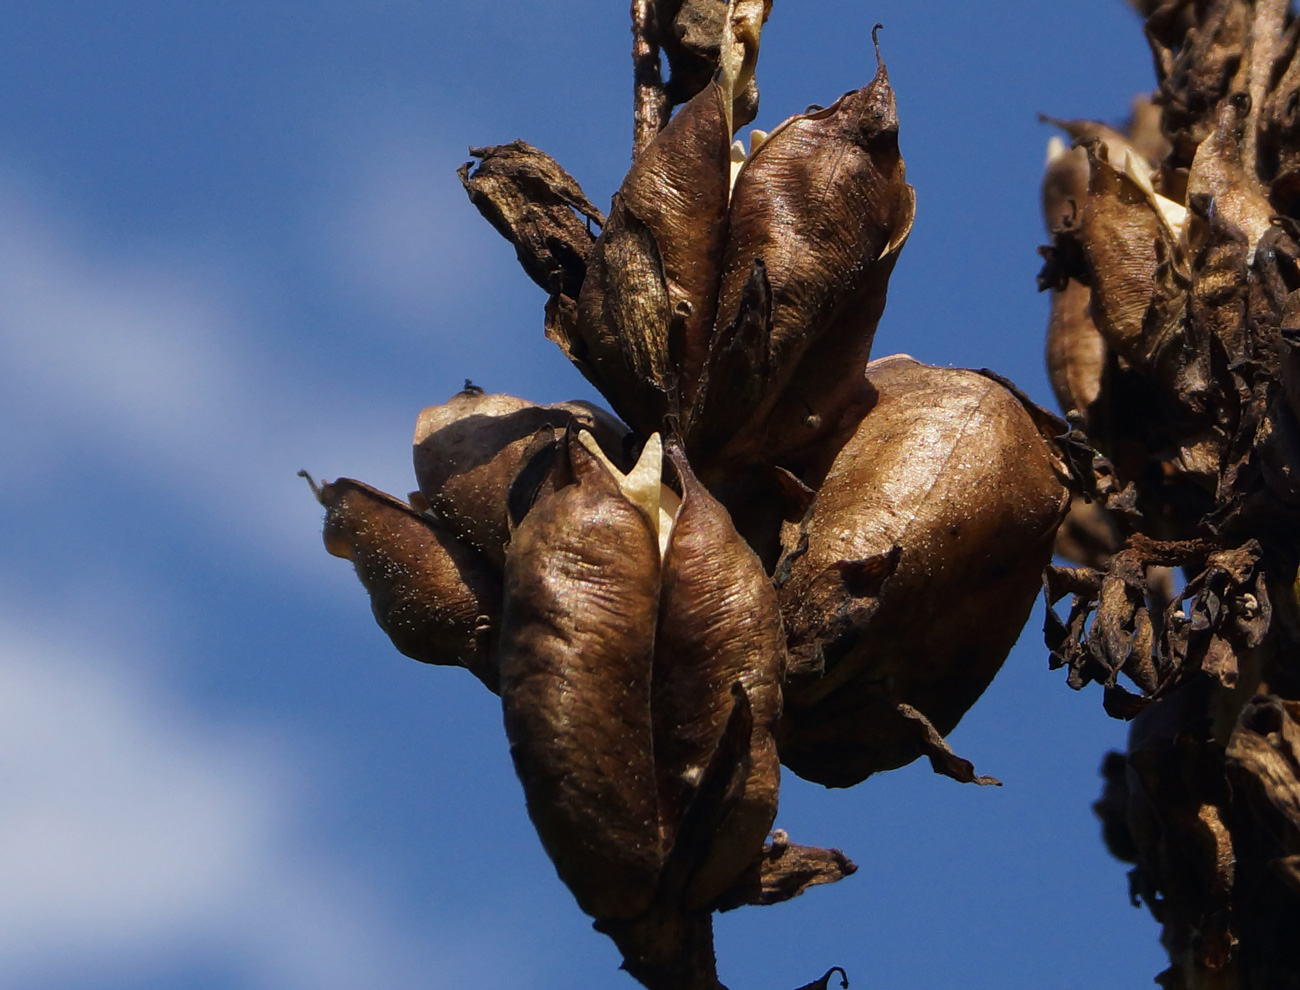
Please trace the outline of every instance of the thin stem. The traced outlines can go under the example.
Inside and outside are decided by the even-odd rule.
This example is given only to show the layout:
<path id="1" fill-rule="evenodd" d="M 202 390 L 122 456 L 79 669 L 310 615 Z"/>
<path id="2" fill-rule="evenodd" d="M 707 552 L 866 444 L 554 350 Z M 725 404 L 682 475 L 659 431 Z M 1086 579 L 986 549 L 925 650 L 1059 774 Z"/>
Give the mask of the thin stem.
<path id="1" fill-rule="evenodd" d="M 631 9 L 633 37 L 634 93 L 634 116 L 633 159 L 637 157 L 667 123 L 669 115 L 669 107 L 663 84 L 660 63 L 657 28 L 652 0 L 632 0 Z"/>

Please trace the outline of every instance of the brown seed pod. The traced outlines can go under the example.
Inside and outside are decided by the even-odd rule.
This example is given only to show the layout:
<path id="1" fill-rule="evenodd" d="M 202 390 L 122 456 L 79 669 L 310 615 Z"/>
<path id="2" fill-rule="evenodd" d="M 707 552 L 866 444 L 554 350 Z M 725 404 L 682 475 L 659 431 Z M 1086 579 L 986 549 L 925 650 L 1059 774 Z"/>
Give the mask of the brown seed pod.
<path id="1" fill-rule="evenodd" d="M 748 0 L 737 5 L 723 40 L 720 66 L 712 81 L 691 99 L 641 153 L 614 197 L 608 221 L 591 254 L 578 305 L 575 335 L 559 344 L 634 428 L 645 435 L 659 430 L 674 405 L 691 402 L 706 359 L 715 316 L 729 195 L 733 97 L 752 74 L 765 5 Z"/>
<path id="2" fill-rule="evenodd" d="M 1083 415 L 1099 394 L 1107 353 L 1105 341 L 1091 321 L 1091 290 L 1076 279 L 1067 278 L 1063 287 L 1053 287 L 1046 350 L 1046 362 L 1053 391 L 1063 412 L 1077 411 Z M 1066 148 L 1059 137 L 1053 136 L 1048 147 L 1048 161 L 1041 189 L 1043 220 L 1052 235 L 1076 227 L 1086 201 L 1090 169 L 1087 151 L 1082 147 Z M 1079 121 L 1058 121 L 1043 116 L 1073 135 L 1114 131 L 1089 121 L 1090 131 L 1082 131 Z M 1107 145 L 1109 153 L 1125 149 L 1127 142 L 1117 135 Z"/>
<path id="3" fill-rule="evenodd" d="M 568 443 L 575 482 L 538 501 L 521 523 L 507 551 L 500 656 L 506 732 L 534 825 L 557 870 L 584 911 L 598 919 L 629 919 L 645 911 L 655 892 L 665 849 L 658 814 L 651 715 L 651 672 L 659 586 L 660 554 L 653 520 L 622 493 L 613 475 L 584 446 Z"/>
<path id="4" fill-rule="evenodd" d="M 1222 101 L 1216 111 L 1214 128 L 1198 146 L 1189 172 L 1187 189 L 1188 201 L 1199 195 L 1213 199 L 1215 212 L 1221 220 L 1238 228 L 1246 235 L 1249 256 L 1253 258 L 1254 250 L 1259 240 L 1270 227 L 1273 210 L 1261 185 L 1251 169 L 1243 168 L 1240 130 L 1247 117 L 1242 101 L 1230 98 Z"/>
<path id="5" fill-rule="evenodd" d="M 510 536 L 507 504 L 510 488 L 525 463 L 572 424 L 595 435 L 608 455 L 621 462 L 626 427 L 610 414 L 585 402 L 569 402 L 542 407 L 510 395 L 486 394 L 469 386 L 446 403 L 424 409 L 417 419 L 413 450 L 415 473 L 422 497 L 457 536 L 502 566 Z"/>
<path id="6" fill-rule="evenodd" d="M 1185 252 L 1186 208 L 1155 192 L 1145 168 L 1130 157 L 1121 171 L 1101 158 L 1093 145 L 1089 148 L 1091 169 L 1088 201 L 1082 213 L 1080 236 L 1092 288 L 1091 318 L 1109 346 L 1134 369 L 1148 376 L 1181 403 L 1194 409 L 1204 405 L 1211 377 L 1204 342 L 1191 339 L 1188 321 L 1190 274 Z"/>
<path id="7" fill-rule="evenodd" d="M 734 186 L 718 311 L 720 328 L 738 320 L 756 260 L 762 260 L 771 293 L 765 385 L 745 428 L 731 438 L 710 433 L 710 421 L 718 414 L 708 395 L 691 428 L 705 446 L 723 444 L 726 459 L 774 461 L 837 428 L 844 413 L 861 399 L 859 369 L 865 364 L 884 303 L 889 275 L 913 224 L 915 201 L 897 145 L 898 123 L 895 99 L 883 61 L 871 83 L 829 106 L 793 117 L 774 129 L 741 167 Z"/>
<path id="8" fill-rule="evenodd" d="M 694 478 L 680 450 L 668 452 L 682 497 L 662 483 L 658 437 L 652 438 L 636 468 L 626 478 L 606 463 L 589 436 L 570 434 L 565 440 L 573 482 L 538 501 L 518 527 L 507 556 L 506 604 L 501 647 L 502 693 L 513 756 L 542 842 L 583 909 L 601 921 L 633 919 L 657 898 L 661 909 L 696 910 L 721 897 L 758 858 L 776 811 L 779 770 L 772 730 L 779 715 L 783 637 L 775 594 L 758 560 L 732 528 L 725 511 Z"/>
<path id="9" fill-rule="evenodd" d="M 311 487 L 327 511 L 323 536 L 329 553 L 352 561 L 358 575 L 370 595 L 375 619 L 400 652 L 421 662 L 465 667 L 496 693 L 499 687 L 494 651 L 502 597 L 500 571 L 474 549 L 459 542 L 450 532 L 399 500 L 351 478 Z"/>
<path id="10" fill-rule="evenodd" d="M 721 41 L 726 29 L 726 22 L 732 12 L 729 0 L 654 0 L 658 43 L 671 68 L 671 76 L 665 88 L 668 101 L 671 105 L 678 105 L 687 101 L 707 86 L 716 70 L 721 56 Z M 751 76 L 747 85 L 738 91 L 733 106 L 734 126 L 739 127 L 752 121 L 758 110 L 758 95 L 756 83 Z M 763 16 L 764 22 L 770 12 L 771 0 L 763 0 L 765 8 Z"/>
<path id="11" fill-rule="evenodd" d="M 687 908 L 701 907 L 724 893 L 757 855 L 776 815 L 780 765 L 772 732 L 781 710 L 780 684 L 784 670 L 784 640 L 776 594 L 758 558 L 736 531 L 725 509 L 695 479 L 680 448 L 670 447 L 669 455 L 682 489 L 682 501 L 674 522 L 664 561 L 653 682 L 656 760 L 659 766 L 662 814 L 676 832 L 720 742 L 735 703 L 731 687 L 741 685 L 751 713 L 747 769 L 715 830 L 686 893 Z"/>
<path id="12" fill-rule="evenodd" d="M 1052 290 L 1051 307 L 1047 336 L 1046 359 L 1050 383 L 1063 413 L 1075 411 L 1086 415 L 1088 408 L 1099 395 L 1107 356 L 1106 343 L 1090 318 L 1091 295 L 1090 288 L 1071 278 L 1063 290 Z"/>
<path id="13" fill-rule="evenodd" d="M 988 685 L 1016 639 L 1040 587 L 1040 572 L 1050 557 L 1055 530 L 1070 504 L 1058 460 L 1020 400 L 1001 384 L 977 372 L 929 367 L 899 355 L 870 363 L 866 375 L 880 399 L 833 461 L 802 531 L 806 542 L 790 551 L 778 570 L 791 662 L 779 741 L 783 763 L 801 776 L 831 786 L 849 786 L 876 772 L 904 765 L 923 753 L 938 761 L 937 747 Z M 962 772 L 944 758 L 945 771 L 973 780 L 968 764 Z"/>

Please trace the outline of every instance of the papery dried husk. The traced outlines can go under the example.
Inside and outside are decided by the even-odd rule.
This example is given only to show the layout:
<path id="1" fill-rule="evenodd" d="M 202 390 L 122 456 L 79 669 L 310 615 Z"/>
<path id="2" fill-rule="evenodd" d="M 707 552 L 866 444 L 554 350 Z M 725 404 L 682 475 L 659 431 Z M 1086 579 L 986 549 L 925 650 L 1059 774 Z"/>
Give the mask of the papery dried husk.
<path id="1" fill-rule="evenodd" d="M 1182 225 L 1186 222 L 1183 208 L 1155 194 L 1148 181 L 1140 184 L 1137 172 L 1119 170 L 1092 154 L 1089 198 L 1083 212 L 1080 235 L 1092 286 L 1091 316 L 1095 325 L 1111 347 L 1135 368 L 1154 375 L 1168 388 L 1188 397 L 1198 395 L 1207 388 L 1205 358 L 1188 340 L 1184 329 L 1189 278 L 1179 244 Z"/>
<path id="2" fill-rule="evenodd" d="M 1246 0 L 1211 0 L 1207 3 L 1167 2 L 1160 5 L 1147 17 L 1146 32 L 1153 53 L 1159 86 L 1158 102 L 1163 106 L 1162 129 L 1172 143 L 1171 164 L 1189 166 L 1197 146 L 1214 127 L 1214 109 L 1229 92 L 1245 88 L 1249 69 L 1248 48 L 1253 22 L 1253 4 Z"/>
<path id="3" fill-rule="evenodd" d="M 558 872 L 585 912 L 600 920 L 635 918 L 648 908 L 656 892 L 665 850 L 659 820 L 651 704 L 651 676 L 660 579 L 660 552 L 655 526 L 643 510 L 624 496 L 612 473 L 583 444 L 566 443 L 575 481 L 537 501 L 516 529 L 505 559 L 505 601 L 499 652 L 506 731 L 532 820 Z"/>
<path id="4" fill-rule="evenodd" d="M 687 101 L 707 86 L 718 67 L 726 24 L 732 5 L 725 0 L 657 0 L 654 4 L 658 43 L 671 68 L 671 77 L 664 88 L 670 105 L 678 105 Z M 758 109 L 758 86 L 751 76 L 746 84 L 739 88 L 733 106 L 733 129 L 753 121 Z M 764 0 L 764 22 L 770 10 L 772 0 Z"/>
<path id="5" fill-rule="evenodd" d="M 1245 120 L 1245 113 L 1237 100 L 1229 98 L 1220 103 L 1216 111 L 1215 126 L 1197 148 L 1189 173 L 1187 193 L 1189 202 L 1198 194 L 1212 199 L 1214 213 L 1223 221 L 1237 227 L 1246 235 L 1248 249 L 1247 262 L 1252 259 L 1259 240 L 1270 227 L 1273 210 L 1252 169 L 1243 168 L 1239 131 Z"/>
<path id="6" fill-rule="evenodd" d="M 1269 195 L 1274 208 L 1281 212 L 1291 212 L 1300 194 L 1300 20 L 1293 20 L 1285 32 L 1285 40 L 1279 47 L 1280 65 L 1259 110 L 1258 135 L 1258 169 L 1260 177 L 1270 183 Z"/>
<path id="7" fill-rule="evenodd" d="M 1050 313 L 1046 347 L 1046 362 L 1053 391 L 1063 412 L 1077 411 L 1086 418 L 1086 411 L 1099 394 L 1107 353 L 1105 341 L 1093 323 L 1090 314 L 1091 290 L 1076 279 L 1067 278 L 1063 287 L 1051 289 Z M 1084 147 L 1066 148 L 1060 138 L 1054 136 L 1049 143 L 1048 158 L 1041 189 L 1042 217 L 1048 232 L 1054 234 L 1077 227 L 1087 200 L 1090 168 L 1088 153 Z M 1126 141 L 1111 129 L 1093 122 L 1062 121 L 1040 116 L 1060 126 L 1073 137 L 1113 137 L 1107 146 L 1111 156 L 1129 153 Z"/>
<path id="8" fill-rule="evenodd" d="M 839 427 L 844 414 L 861 398 L 861 375 L 885 301 L 889 275 L 912 226 L 916 200 L 897 147 L 898 117 L 884 62 L 869 85 L 840 98 L 831 107 L 795 116 L 777 127 L 745 163 L 734 185 L 718 315 L 719 327 L 731 324 L 738 315 L 755 259 L 763 260 L 772 298 L 766 383 L 746 427 L 724 443 L 724 459 L 777 461 Z M 692 425 L 697 435 L 708 430 L 713 405 L 708 394 Z"/>
<path id="9" fill-rule="evenodd" d="M 418 416 L 413 445 L 414 468 L 421 495 L 452 532 L 502 566 L 509 538 L 508 499 L 511 486 L 531 454 L 571 426 L 587 430 L 597 437 L 605 452 L 617 462 L 624 462 L 623 441 L 628 429 L 606 411 L 580 400 L 542 407 L 516 397 L 467 388 L 442 405 L 427 407 Z"/>
<path id="10" fill-rule="evenodd" d="M 904 765 L 926 751 L 909 707 L 946 735 L 986 688 L 1019 634 L 1039 588 L 1039 573 L 1050 557 L 1054 533 L 1069 504 L 1061 465 L 1019 399 L 1000 384 L 976 372 L 928 367 L 903 356 L 872 361 L 866 372 L 880 399 L 834 460 L 803 530 L 807 546 L 794 549 L 778 569 L 791 666 L 779 743 L 783 763 L 799 775 L 830 786 L 850 786 L 872 773 Z M 871 566 L 892 556 L 895 570 Z"/>
<path id="11" fill-rule="evenodd" d="M 1199 332 L 1217 336 L 1231 363 L 1246 359 L 1251 348 L 1247 325 L 1248 285 L 1248 266 L 1255 249 L 1248 232 L 1231 220 L 1232 210 L 1219 208 L 1221 201 L 1201 192 L 1192 196 L 1187 238 L 1192 252 L 1192 281 L 1189 311 L 1193 325 Z M 1265 226 L 1256 230 L 1261 234 L 1269 228 Z"/>
<path id="12" fill-rule="evenodd" d="M 1046 165 L 1041 190 L 1041 206 L 1044 224 L 1048 232 L 1054 234 L 1063 229 L 1077 225 L 1087 194 L 1090 167 L 1087 150 L 1081 146 L 1067 147 L 1060 137 L 1055 135 L 1049 140 Z"/>
<path id="13" fill-rule="evenodd" d="M 421 662 L 465 667 L 493 691 L 499 690 L 495 651 L 502 596 L 500 571 L 480 553 L 457 540 L 450 532 L 402 501 L 357 481 L 345 478 L 313 488 L 326 513 L 324 540 L 329 553 L 350 560 L 370 596 L 375 619 L 400 652 Z"/>
<path id="14" fill-rule="evenodd" d="M 776 594 L 757 556 L 736 532 L 725 509 L 696 480 L 679 448 L 669 447 L 669 455 L 683 491 L 664 562 L 653 683 L 653 704 L 656 730 L 655 757 L 659 770 L 662 815 L 674 832 L 715 752 L 733 706 L 732 687 L 739 683 L 747 698 L 753 724 L 748 742 L 748 769 L 710 841 L 710 846 L 685 894 L 687 909 L 707 904 L 729 889 L 758 856 L 776 814 L 780 767 L 772 732 L 781 710 L 780 686 L 784 664 L 784 636 Z"/>
<path id="15" fill-rule="evenodd" d="M 505 145 L 469 149 L 480 164 L 466 163 L 457 173 L 473 204 L 498 232 L 515 246 L 519 261 L 531 279 L 548 292 L 576 297 L 584 277 L 587 258 L 595 238 L 590 232 L 590 224 L 603 225 L 606 219 L 587 198 L 575 179 L 547 154 L 520 139 Z"/>
<path id="16" fill-rule="evenodd" d="M 1100 393 L 1107 356 L 1106 342 L 1093 323 L 1090 315 L 1091 289 L 1072 278 L 1063 290 L 1052 290 L 1050 315 L 1047 336 L 1046 359 L 1050 383 L 1062 412 L 1076 411 L 1084 415 Z"/>
<path id="17" fill-rule="evenodd" d="M 732 97 L 752 71 L 757 52 L 758 25 L 744 21 L 735 27 L 745 39 L 737 52 L 730 27 L 723 41 L 724 58 L 713 80 L 683 107 L 637 158 L 613 200 L 608 221 L 589 259 L 588 270 L 577 305 L 577 322 L 571 339 L 558 341 L 633 428 L 646 435 L 661 430 L 666 415 L 692 403 L 707 355 L 715 317 L 730 188 L 730 148 L 732 132 Z M 750 19 L 761 16 L 761 3 Z"/>

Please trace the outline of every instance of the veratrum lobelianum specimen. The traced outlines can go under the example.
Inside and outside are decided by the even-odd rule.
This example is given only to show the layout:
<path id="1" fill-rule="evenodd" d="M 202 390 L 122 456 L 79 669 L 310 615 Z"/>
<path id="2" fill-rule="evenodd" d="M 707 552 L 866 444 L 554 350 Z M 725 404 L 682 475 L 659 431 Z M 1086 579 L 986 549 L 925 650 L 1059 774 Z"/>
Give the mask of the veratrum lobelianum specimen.
<path id="1" fill-rule="evenodd" d="M 902 356 L 867 364 L 890 274 L 911 229 L 916 201 L 899 150 L 897 108 L 883 60 L 866 86 L 734 144 L 737 128 L 758 110 L 754 71 L 769 0 L 636 0 L 637 155 L 604 217 L 559 163 L 525 141 L 476 149 L 460 175 L 472 202 L 513 245 L 526 273 L 546 291 L 545 330 L 615 410 L 574 402 L 544 406 L 471 388 L 420 414 L 413 448 L 418 489 L 406 504 L 346 479 L 320 488 L 329 550 L 354 561 L 381 625 L 402 651 L 425 661 L 465 665 L 501 696 L 507 737 L 532 820 L 559 875 L 644 986 L 666 990 L 717 990 L 711 912 L 781 901 L 855 871 L 840 851 L 793 844 L 776 822 L 781 761 L 808 778 L 841 787 L 926 755 L 941 774 L 987 783 L 943 741 L 1000 667 L 1033 599 L 1073 482 L 1058 436 L 1066 427 L 994 375 L 929 367 Z M 656 56 L 661 46 L 673 73 L 664 85 Z"/>

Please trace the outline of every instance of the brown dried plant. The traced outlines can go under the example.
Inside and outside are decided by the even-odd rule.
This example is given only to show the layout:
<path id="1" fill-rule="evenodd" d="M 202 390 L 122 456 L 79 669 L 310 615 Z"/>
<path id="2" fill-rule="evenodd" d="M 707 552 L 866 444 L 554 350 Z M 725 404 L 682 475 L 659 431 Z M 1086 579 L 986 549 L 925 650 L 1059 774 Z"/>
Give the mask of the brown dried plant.
<path id="1" fill-rule="evenodd" d="M 1300 310 L 1300 137 L 1295 110 L 1300 96 L 1300 23 L 1284 0 L 1166 0 L 1137 4 L 1154 57 L 1157 88 L 1122 132 L 1089 121 L 1062 122 L 1075 147 L 1054 146 L 1044 185 L 1045 218 L 1052 235 L 1040 284 L 1053 292 L 1047 354 L 1057 398 L 1093 449 L 1076 436 L 1077 460 L 1093 480 L 1090 503 L 1077 502 L 1058 539 L 1058 551 L 1079 566 L 1049 568 L 1045 583 L 1049 606 L 1072 595 L 1067 616 L 1049 610 L 1046 633 L 1054 664 L 1068 667 L 1071 686 L 1101 682 L 1108 713 L 1131 721 L 1128 749 L 1105 760 L 1106 791 L 1096 806 L 1112 853 L 1131 864 L 1131 895 L 1159 920 L 1172 965 L 1156 979 L 1166 990 L 1300 988 L 1300 729 L 1300 627 L 1296 579 L 1300 553 L 1300 437 L 1294 368 Z M 1181 568 L 1185 584 L 1175 595 L 1170 569 Z"/>
<path id="2" fill-rule="evenodd" d="M 899 120 L 887 69 L 826 107 L 795 115 L 744 148 L 736 129 L 754 117 L 759 97 L 754 75 L 770 0 L 634 0 L 634 161 L 604 216 L 556 161 L 523 141 L 474 150 L 459 174 L 473 204 L 513 244 L 525 272 L 547 292 L 544 330 L 612 406 L 539 405 L 472 387 L 419 415 L 413 444 L 418 489 L 406 503 L 347 479 L 313 488 L 326 510 L 326 549 L 353 561 L 376 615 L 401 652 L 428 663 L 464 666 L 500 696 L 510 748 L 532 821 L 563 883 L 618 947 L 628 973 L 654 990 L 717 990 L 712 912 L 787 900 L 856 869 L 840 851 L 790 843 L 777 819 L 780 767 L 834 788 L 928 757 L 937 772 L 970 783 L 997 783 L 980 775 L 943 740 L 992 680 L 1022 627 L 1070 503 L 1092 465 L 1064 424 L 993 373 L 925 366 L 905 356 L 869 360 L 891 273 L 914 222 L 915 197 L 899 150 Z M 1110 319 L 1131 338 L 1133 359 L 1182 382 L 1165 339 L 1178 339 L 1170 309 L 1182 298 L 1176 270 L 1141 256 L 1149 271 Z M 1108 223 L 1167 231 L 1145 192 L 1114 168 L 1100 177 L 1129 210 Z M 1061 344 L 1067 394 L 1096 398 L 1076 361 L 1083 345 Z M 1146 342 L 1140 292 L 1161 285 L 1160 340 Z M 1250 582 L 1247 563 L 1225 560 L 1230 580 Z"/>

